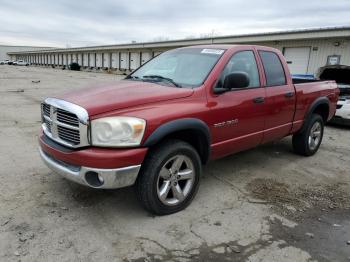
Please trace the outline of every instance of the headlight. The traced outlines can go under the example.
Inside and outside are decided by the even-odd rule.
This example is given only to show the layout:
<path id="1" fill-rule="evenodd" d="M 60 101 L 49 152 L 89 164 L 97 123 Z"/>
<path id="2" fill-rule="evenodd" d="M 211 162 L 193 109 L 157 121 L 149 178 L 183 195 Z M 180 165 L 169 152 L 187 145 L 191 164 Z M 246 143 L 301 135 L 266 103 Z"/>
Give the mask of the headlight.
<path id="1" fill-rule="evenodd" d="M 91 122 L 91 137 L 92 145 L 96 146 L 111 147 L 123 147 L 136 146 L 140 145 L 144 132 L 146 125 L 146 121 L 142 119 L 131 117 L 105 117 L 107 118 L 96 119 Z"/>

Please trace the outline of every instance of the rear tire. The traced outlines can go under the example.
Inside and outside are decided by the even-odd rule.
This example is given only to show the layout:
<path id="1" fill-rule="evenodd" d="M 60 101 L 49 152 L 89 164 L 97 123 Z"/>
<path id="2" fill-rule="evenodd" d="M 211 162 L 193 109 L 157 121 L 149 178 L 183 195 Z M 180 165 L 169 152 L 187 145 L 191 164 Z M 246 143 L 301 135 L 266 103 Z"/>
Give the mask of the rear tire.
<path id="1" fill-rule="evenodd" d="M 324 124 L 323 119 L 320 115 L 316 114 L 312 114 L 307 123 L 303 131 L 299 133 L 293 135 L 293 139 L 292 140 L 294 152 L 301 155 L 308 156 L 314 155 L 318 150 L 321 144 L 323 136 L 324 130 Z"/>
<path id="2" fill-rule="evenodd" d="M 143 164 L 138 178 L 136 184 L 137 197 L 145 209 L 154 214 L 159 215 L 165 215 L 174 213 L 185 209 L 192 201 L 198 189 L 201 172 L 201 160 L 196 150 L 189 144 L 180 140 L 169 140 L 162 143 L 155 148 L 150 150 Z"/>

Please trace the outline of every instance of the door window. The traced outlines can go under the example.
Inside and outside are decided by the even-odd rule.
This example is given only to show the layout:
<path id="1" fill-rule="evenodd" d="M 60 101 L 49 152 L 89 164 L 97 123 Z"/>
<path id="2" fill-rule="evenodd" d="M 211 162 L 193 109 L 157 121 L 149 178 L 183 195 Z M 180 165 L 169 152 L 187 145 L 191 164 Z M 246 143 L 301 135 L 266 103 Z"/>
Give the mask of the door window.
<path id="1" fill-rule="evenodd" d="M 285 73 L 281 62 L 278 56 L 274 52 L 266 51 L 259 51 L 260 57 L 261 57 L 264 68 L 267 83 L 267 86 L 276 86 L 285 85 L 286 83 Z"/>
<path id="2" fill-rule="evenodd" d="M 253 51 L 242 51 L 233 55 L 225 67 L 221 76 L 218 83 L 218 87 L 222 87 L 225 77 L 230 74 L 236 72 L 244 72 L 248 74 L 250 80 L 248 88 L 260 87 L 259 73 L 255 57 Z"/>

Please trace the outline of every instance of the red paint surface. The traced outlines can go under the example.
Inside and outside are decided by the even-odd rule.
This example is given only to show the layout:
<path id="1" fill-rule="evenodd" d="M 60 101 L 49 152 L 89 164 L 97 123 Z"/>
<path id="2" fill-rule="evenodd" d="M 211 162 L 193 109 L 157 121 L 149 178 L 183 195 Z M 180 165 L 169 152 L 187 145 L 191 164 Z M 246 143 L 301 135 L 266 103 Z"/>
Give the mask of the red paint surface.
<path id="1" fill-rule="evenodd" d="M 112 149 L 100 148 L 92 147 L 85 149 L 69 152 L 63 152 L 51 147 L 43 142 L 42 138 L 43 134 L 39 138 L 39 142 L 42 149 L 44 151 L 55 158 L 70 164 L 78 166 L 83 166 L 87 167 L 108 169 L 117 168 L 141 164 L 148 150 L 147 148 L 127 149 Z"/>
<path id="2" fill-rule="evenodd" d="M 227 50 L 213 69 L 202 86 L 192 89 L 168 87 L 155 84 L 136 81 L 120 81 L 111 85 L 86 89 L 69 93 L 58 98 L 80 105 L 88 111 L 91 119 L 108 116 L 115 116 L 119 115 L 140 117 L 148 121 L 143 141 L 144 142 L 154 130 L 162 124 L 172 120 L 191 117 L 203 120 L 209 127 L 212 139 L 211 144 L 211 158 L 213 159 L 221 157 L 256 146 L 262 143 L 279 139 L 296 132 L 301 128 L 306 114 L 312 103 L 320 96 L 329 97 L 330 103 L 329 119 L 334 115 L 339 92 L 335 82 L 331 81 L 293 85 L 287 65 L 281 53 L 275 49 L 257 46 L 248 46 L 217 45 L 213 46 L 203 46 L 203 48 L 222 48 Z M 213 88 L 227 62 L 234 53 L 244 50 L 253 50 L 256 56 L 260 74 L 261 87 L 252 89 L 231 91 L 218 95 L 213 93 Z M 50 148 L 41 142 L 42 147 L 59 159 L 75 164 L 105 168 L 117 167 L 141 163 L 148 149 L 113 149 L 91 148 L 80 150 L 70 154 L 66 154 Z M 276 52 L 283 64 L 287 80 L 287 84 L 283 86 L 265 87 L 266 81 L 258 50 L 266 50 Z M 236 124 L 219 127 L 214 127 L 214 124 L 235 119 L 239 120 Z M 255 97 L 265 97 L 265 103 L 261 104 L 252 103 Z M 294 96 L 288 99 L 283 95 L 288 92 L 293 92 Z"/>

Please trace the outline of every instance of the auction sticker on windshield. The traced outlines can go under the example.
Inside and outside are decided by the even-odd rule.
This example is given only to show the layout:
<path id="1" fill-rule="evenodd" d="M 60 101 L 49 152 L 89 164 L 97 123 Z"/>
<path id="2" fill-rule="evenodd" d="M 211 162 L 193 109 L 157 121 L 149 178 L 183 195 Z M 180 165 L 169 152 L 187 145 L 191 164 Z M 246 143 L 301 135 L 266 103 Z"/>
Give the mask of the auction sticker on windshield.
<path id="1" fill-rule="evenodd" d="M 220 55 L 225 51 L 221 49 L 204 49 L 200 52 L 202 53 L 209 54 L 213 54 Z"/>

